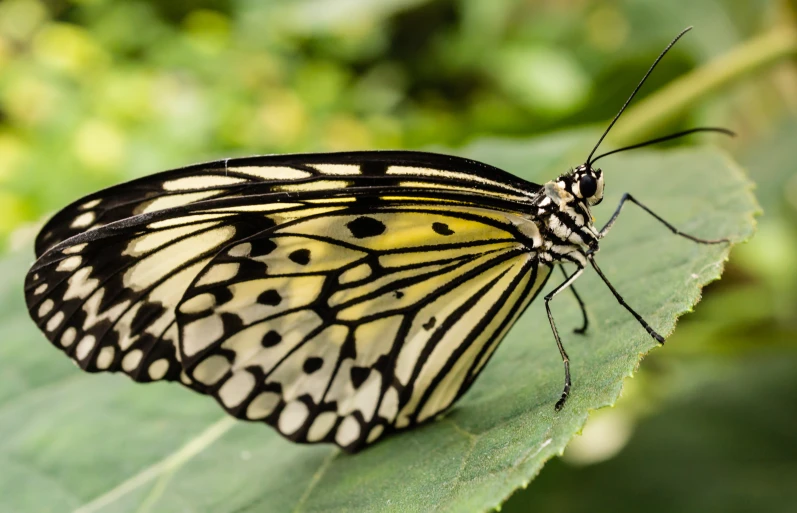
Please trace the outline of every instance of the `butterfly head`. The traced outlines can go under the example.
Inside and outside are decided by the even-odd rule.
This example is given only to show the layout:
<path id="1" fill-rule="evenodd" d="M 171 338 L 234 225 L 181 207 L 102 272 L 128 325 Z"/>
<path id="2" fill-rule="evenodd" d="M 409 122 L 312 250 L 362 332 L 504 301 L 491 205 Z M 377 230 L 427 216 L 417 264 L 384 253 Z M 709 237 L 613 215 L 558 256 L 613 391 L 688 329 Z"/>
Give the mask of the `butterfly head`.
<path id="1" fill-rule="evenodd" d="M 588 164 L 584 164 L 574 169 L 569 176 L 569 189 L 575 197 L 590 206 L 597 205 L 602 201 L 604 192 L 604 181 L 601 169 L 595 168 Z"/>

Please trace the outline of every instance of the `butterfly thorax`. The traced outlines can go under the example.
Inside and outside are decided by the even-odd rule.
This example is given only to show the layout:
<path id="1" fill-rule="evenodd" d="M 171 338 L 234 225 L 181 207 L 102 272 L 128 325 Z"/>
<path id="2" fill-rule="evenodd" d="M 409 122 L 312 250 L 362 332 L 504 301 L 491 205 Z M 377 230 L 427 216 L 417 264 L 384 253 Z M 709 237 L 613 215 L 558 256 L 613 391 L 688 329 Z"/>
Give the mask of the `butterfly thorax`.
<path id="1" fill-rule="evenodd" d="M 551 262 L 564 261 L 576 261 L 584 265 L 586 251 L 596 252 L 598 248 L 599 232 L 594 226 L 590 207 L 599 203 L 603 196 L 603 179 L 601 170 L 583 165 L 546 183 L 535 200 L 533 213 L 542 239 L 541 259 Z"/>

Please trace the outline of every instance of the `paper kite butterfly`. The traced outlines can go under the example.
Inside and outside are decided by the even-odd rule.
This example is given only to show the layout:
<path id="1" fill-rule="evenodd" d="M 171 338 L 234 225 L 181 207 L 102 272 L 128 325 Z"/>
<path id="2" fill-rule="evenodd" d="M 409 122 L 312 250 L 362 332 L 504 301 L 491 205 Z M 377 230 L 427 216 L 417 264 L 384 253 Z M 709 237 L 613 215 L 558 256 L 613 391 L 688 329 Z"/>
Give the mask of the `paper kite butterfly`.
<path id="1" fill-rule="evenodd" d="M 627 194 L 603 229 L 594 227 L 590 209 L 603 199 L 604 175 L 592 158 L 603 136 L 584 164 L 543 185 L 532 184 L 491 166 L 463 158 L 412 151 L 381 151 L 253 157 L 211 162 L 149 176 L 87 196 L 60 211 L 44 226 L 35 243 L 37 260 L 26 277 L 25 292 L 29 313 L 49 340 L 87 372 L 123 372 L 137 382 L 176 381 L 197 392 L 213 396 L 229 414 L 244 420 L 265 421 L 294 442 L 333 442 L 349 452 L 360 449 L 389 431 L 412 427 L 446 410 L 471 386 L 519 315 L 544 287 L 555 265 L 572 264 L 577 269 L 544 298 L 549 319 L 565 368 L 565 387 L 555 408 L 561 410 L 570 391 L 569 363 L 549 309 L 550 299 L 570 287 L 589 263 L 621 302 L 656 340 L 664 341 L 615 291 L 594 261 L 600 239 L 608 232 L 627 200 L 635 203 L 680 235 L 702 243 L 716 243 L 683 234 Z M 638 147 L 698 131 L 724 131 L 700 127 L 633 146 Z M 659 61 L 681 34 L 658 57 L 623 109 Z"/>

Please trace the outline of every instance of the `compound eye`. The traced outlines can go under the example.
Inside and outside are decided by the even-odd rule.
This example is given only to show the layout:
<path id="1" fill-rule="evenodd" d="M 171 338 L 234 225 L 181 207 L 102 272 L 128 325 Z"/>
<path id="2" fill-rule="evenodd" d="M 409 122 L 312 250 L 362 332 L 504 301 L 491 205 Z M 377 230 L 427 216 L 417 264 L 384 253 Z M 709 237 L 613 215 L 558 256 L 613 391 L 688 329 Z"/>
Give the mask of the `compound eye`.
<path id="1" fill-rule="evenodd" d="M 597 191 L 597 187 L 598 185 L 596 179 L 590 174 L 586 174 L 580 177 L 579 183 L 579 187 L 582 198 L 588 198 L 593 196 Z"/>

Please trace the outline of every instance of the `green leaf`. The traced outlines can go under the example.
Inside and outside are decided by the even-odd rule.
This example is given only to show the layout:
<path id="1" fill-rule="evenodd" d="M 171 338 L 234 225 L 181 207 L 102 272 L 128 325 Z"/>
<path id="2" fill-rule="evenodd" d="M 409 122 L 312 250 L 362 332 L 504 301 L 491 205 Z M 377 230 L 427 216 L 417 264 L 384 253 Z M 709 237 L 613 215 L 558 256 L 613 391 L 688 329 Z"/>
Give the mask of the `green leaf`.
<path id="1" fill-rule="evenodd" d="M 632 440 L 616 458 L 596 465 L 577 468 L 556 460 L 529 489 L 518 493 L 501 509 L 505 513 L 518 513 L 532 511 L 593 511 L 595 504 L 600 504 L 600 510 L 616 513 L 633 513 L 643 509 L 647 513 L 710 513 L 778 511 L 797 511 L 797 457 L 792 426 L 797 425 L 797 374 L 793 371 L 797 365 L 797 354 L 791 347 L 781 352 L 749 353 L 731 364 L 718 357 L 708 364 L 704 361 L 684 363 L 694 380 L 689 393 L 672 401 L 658 414 L 641 421 Z"/>
<path id="2" fill-rule="evenodd" d="M 577 284 L 586 303 L 592 325 L 586 337 L 571 333 L 581 320 L 576 302 L 565 293 L 551 304 L 572 362 L 574 385 L 570 400 L 560 413 L 553 412 L 563 381 L 562 366 L 540 301 L 534 302 L 507 337 L 471 391 L 442 419 L 384 440 L 352 457 L 328 446 L 294 446 L 263 425 L 227 420 L 212 401 L 173 384 L 135 385 L 122 376 L 84 374 L 73 368 L 37 331 L 24 310 L 21 280 L 30 259 L 16 256 L 3 263 L 2 273 L 9 278 L 0 291 L 0 511 L 61 511 L 77 508 L 82 512 L 182 511 L 243 512 L 268 511 L 345 511 L 393 509 L 399 511 L 479 511 L 499 506 L 516 488 L 527 485 L 550 457 L 560 454 L 572 436 L 581 429 L 590 410 L 614 403 L 642 355 L 657 345 L 590 271 Z M 602 221 L 609 217 L 622 193 L 628 191 L 686 232 L 705 237 L 729 237 L 738 242 L 752 234 L 757 207 L 748 182 L 731 159 L 711 148 L 660 152 L 639 152 L 606 160 L 607 197 L 595 212 Z M 665 336 L 672 332 L 676 317 L 690 310 L 697 301 L 703 284 L 718 278 L 730 249 L 725 245 L 702 246 L 675 236 L 634 205 L 629 204 L 603 245 L 597 261 L 629 303 Z M 571 133 L 529 141 L 484 141 L 466 149 L 465 153 L 540 183 L 567 169 L 561 159 L 584 146 L 584 133 Z"/>

